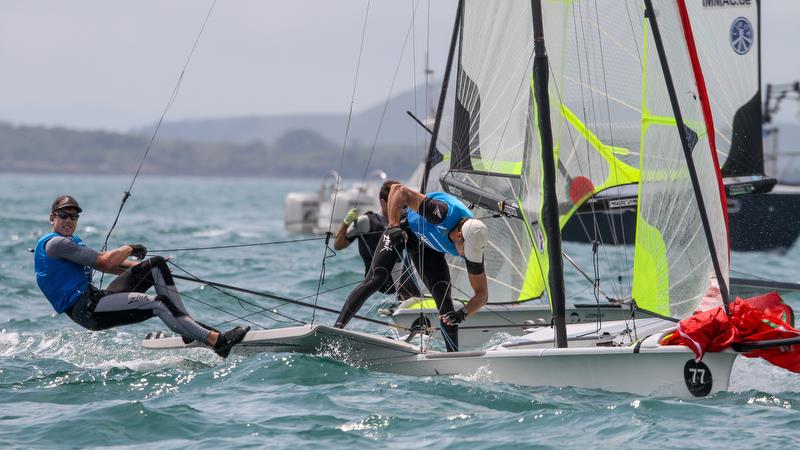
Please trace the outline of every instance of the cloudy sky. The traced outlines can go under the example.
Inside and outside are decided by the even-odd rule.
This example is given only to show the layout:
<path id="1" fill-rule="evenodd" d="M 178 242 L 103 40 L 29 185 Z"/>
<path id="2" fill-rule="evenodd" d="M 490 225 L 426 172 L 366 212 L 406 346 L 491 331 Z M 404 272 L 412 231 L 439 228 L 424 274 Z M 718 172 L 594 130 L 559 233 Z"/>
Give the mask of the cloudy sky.
<path id="1" fill-rule="evenodd" d="M 208 0 L 33 0 L 3 0 L 0 4 L 0 119 L 17 124 L 37 124 L 121 130 L 155 122 L 160 116 L 212 2 Z M 311 112 L 347 112 L 350 102 L 367 0 L 218 0 L 185 75 L 179 95 L 168 114 L 167 119 L 219 117 Z M 430 55 L 431 66 L 441 77 L 454 14 L 456 0 L 372 0 L 354 106 L 356 112 L 382 101 L 388 94 L 396 67 L 401 63 L 394 92 L 422 83 L 426 50 Z M 800 52 L 793 34 L 800 16 L 800 0 L 763 0 L 763 81 L 784 82 L 800 79 Z M 412 5 L 417 5 L 412 36 L 400 58 L 404 39 L 412 23 Z M 793 119 L 796 108 L 788 104 L 784 116 Z"/>

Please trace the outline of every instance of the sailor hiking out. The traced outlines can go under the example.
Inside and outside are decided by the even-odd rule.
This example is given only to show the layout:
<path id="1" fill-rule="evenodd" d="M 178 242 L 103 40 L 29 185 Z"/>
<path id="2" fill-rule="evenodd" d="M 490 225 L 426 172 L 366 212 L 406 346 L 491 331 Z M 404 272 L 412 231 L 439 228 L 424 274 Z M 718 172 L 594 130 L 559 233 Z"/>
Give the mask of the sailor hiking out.
<path id="1" fill-rule="evenodd" d="M 147 249 L 139 244 L 124 245 L 112 250 L 99 252 L 86 246 L 75 233 L 79 217 L 82 210 L 75 198 L 67 194 L 56 198 L 51 207 L 50 222 L 53 230 L 38 240 L 34 254 L 34 262 L 37 284 L 56 312 L 64 313 L 80 326 L 93 331 L 142 322 L 157 315 L 173 331 L 181 335 L 185 342 L 198 341 L 206 344 L 222 357 L 227 357 L 232 347 L 242 340 L 250 328 L 236 327 L 223 334 L 194 320 L 184 305 L 176 288 L 165 258 L 158 256 L 138 262 L 127 259 L 132 256 L 141 260 L 146 256 Z M 91 275 L 93 269 L 108 273 L 119 275 L 106 289 L 100 290 L 92 284 Z M 150 287 L 155 287 L 156 295 L 144 294 Z"/>
<path id="2" fill-rule="evenodd" d="M 458 324 L 487 303 L 488 291 L 482 256 L 489 237 L 487 227 L 471 213 L 461 201 L 447 193 L 435 192 L 425 195 L 400 184 L 391 185 L 388 201 L 388 225 L 375 249 L 372 264 L 365 280 L 350 293 L 334 326 L 343 329 L 371 295 L 383 286 L 396 262 L 402 257 L 403 250 L 407 250 L 423 282 L 436 302 L 447 350 L 458 351 Z M 463 308 L 455 312 L 450 292 L 451 280 L 445 254 L 463 257 L 474 294 Z"/>

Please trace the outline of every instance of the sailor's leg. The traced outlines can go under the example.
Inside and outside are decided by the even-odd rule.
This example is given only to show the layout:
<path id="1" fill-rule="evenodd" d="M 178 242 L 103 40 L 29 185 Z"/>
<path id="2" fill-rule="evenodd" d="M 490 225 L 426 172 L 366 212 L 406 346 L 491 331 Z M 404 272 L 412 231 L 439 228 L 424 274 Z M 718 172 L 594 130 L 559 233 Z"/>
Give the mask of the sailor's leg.
<path id="1" fill-rule="evenodd" d="M 184 314 L 189 314 L 188 310 L 183 303 L 167 263 L 166 259 L 160 256 L 154 256 L 143 261 L 135 266 L 130 268 L 116 278 L 108 287 L 108 291 L 113 293 L 124 292 L 146 292 L 149 288 L 154 286 L 157 294 L 167 296 L 172 302 L 172 304 Z"/>
<path id="2" fill-rule="evenodd" d="M 113 280 L 109 285 L 107 290 L 114 293 L 123 292 L 145 292 L 149 289 L 154 286 L 155 282 L 152 273 L 154 267 L 160 264 L 166 264 L 164 257 L 156 256 L 147 259 L 128 269 Z"/>
<path id="3" fill-rule="evenodd" d="M 439 315 L 446 314 L 454 310 L 452 299 L 450 294 L 451 288 L 451 280 L 448 266 L 444 254 L 427 247 L 418 241 L 413 244 L 409 239 L 408 251 L 426 287 L 430 292 L 436 303 Z M 447 351 L 458 351 L 458 325 L 449 325 L 440 321 Z"/>
<path id="4" fill-rule="evenodd" d="M 400 274 L 398 278 L 396 291 L 398 296 L 401 301 L 407 300 L 414 297 L 421 297 L 422 295 L 414 277 L 414 270 L 412 264 L 409 259 L 408 254 L 403 255 Z"/>
<path id="5" fill-rule="evenodd" d="M 207 344 L 210 331 L 198 324 L 185 313 L 174 305 L 170 298 L 162 295 L 152 296 L 136 292 L 122 292 L 107 295 L 100 298 L 91 316 L 98 325 L 98 329 L 103 329 L 140 322 L 154 316 L 158 316 L 168 328 L 182 336 Z"/>
<path id="6" fill-rule="evenodd" d="M 382 244 L 389 241 L 382 239 L 387 236 L 385 232 L 379 244 L 375 251 L 371 266 L 364 281 L 349 294 L 345 302 L 335 323 L 335 327 L 343 329 L 363 305 L 367 299 L 377 291 L 385 284 L 391 273 L 392 269 L 402 253 L 403 245 L 391 246 Z"/>
<path id="7" fill-rule="evenodd" d="M 189 315 L 188 310 L 183 303 L 174 281 L 170 270 L 165 259 L 161 257 L 152 257 L 148 261 L 154 260 L 151 273 L 153 279 L 156 293 L 168 297 L 176 307 L 185 314 Z"/>

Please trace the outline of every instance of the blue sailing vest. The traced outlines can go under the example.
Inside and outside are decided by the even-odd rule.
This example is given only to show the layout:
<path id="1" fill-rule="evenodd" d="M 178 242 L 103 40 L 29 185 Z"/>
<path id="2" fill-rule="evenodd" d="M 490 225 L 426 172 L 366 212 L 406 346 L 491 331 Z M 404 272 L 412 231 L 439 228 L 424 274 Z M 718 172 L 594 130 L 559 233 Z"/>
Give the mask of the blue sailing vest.
<path id="1" fill-rule="evenodd" d="M 48 256 L 45 249 L 47 242 L 54 237 L 62 235 L 52 232 L 39 239 L 36 245 L 34 256 L 34 267 L 36 275 L 37 284 L 56 312 L 62 313 L 76 303 L 82 294 L 86 292 L 90 280 L 92 268 L 88 266 L 83 266 L 64 259 L 56 259 Z M 72 235 L 71 240 L 80 246 L 85 246 L 79 237 Z"/>
<path id="2" fill-rule="evenodd" d="M 465 218 L 469 219 L 474 218 L 473 213 L 457 198 L 449 194 L 442 192 L 433 192 L 426 195 L 431 199 L 440 201 L 446 203 L 448 207 L 446 215 L 441 223 L 437 224 L 432 224 L 418 213 L 409 209 L 407 213 L 407 219 L 410 230 L 416 234 L 427 246 L 442 253 L 447 253 L 455 256 L 459 256 L 454 243 L 449 238 L 450 231 L 457 226 L 460 221 Z"/>

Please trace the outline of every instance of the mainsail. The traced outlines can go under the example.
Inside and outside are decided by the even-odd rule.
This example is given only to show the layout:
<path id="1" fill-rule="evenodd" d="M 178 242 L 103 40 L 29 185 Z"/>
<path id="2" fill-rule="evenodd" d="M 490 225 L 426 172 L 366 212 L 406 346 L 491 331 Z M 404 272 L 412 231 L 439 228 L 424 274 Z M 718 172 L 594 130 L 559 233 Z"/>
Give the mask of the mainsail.
<path id="1" fill-rule="evenodd" d="M 545 234 L 539 222 L 541 203 L 541 173 L 533 93 L 533 38 L 531 2 L 526 0 L 500 2 L 467 1 L 463 5 L 457 72 L 452 110 L 443 119 L 451 131 L 450 152 L 445 158 L 449 165 L 443 184 L 447 190 L 476 205 L 476 215 L 484 218 L 498 214 L 497 198 L 517 214 L 486 219 L 492 237 L 486 259 L 492 297 L 523 300 L 541 297 L 546 289 L 548 263 Z M 548 2 L 545 6 L 545 27 L 553 43 L 550 50 L 553 85 L 563 88 L 563 92 L 551 91 L 553 132 L 556 149 L 560 222 L 562 226 L 575 211 L 593 193 L 615 186 L 638 182 L 638 170 L 627 162 L 635 162 L 639 131 L 638 108 L 639 89 L 623 80 L 603 81 L 600 50 L 595 44 L 588 56 L 583 33 L 595 33 L 598 27 L 587 30 L 583 22 L 592 23 L 592 18 L 573 14 L 575 6 L 586 8 L 585 2 Z M 636 49 L 624 46 L 606 50 L 617 63 L 621 61 L 640 72 Z M 587 103 L 603 100 L 603 105 L 593 104 L 590 112 Z M 612 116 L 611 109 L 628 109 Z M 609 37 L 610 42 L 623 42 L 618 38 Z"/>
<path id="2" fill-rule="evenodd" d="M 485 265 L 493 299 L 501 298 L 507 301 L 524 300 L 541 297 L 544 290 L 543 273 L 537 258 L 531 258 L 533 240 L 529 223 L 535 222 L 536 216 L 521 221 L 524 211 L 517 207 L 538 195 L 539 185 L 528 185 L 532 144 L 530 134 L 532 115 L 531 85 L 533 58 L 533 42 L 530 1 L 502 2 L 485 2 L 469 0 L 463 3 L 455 87 L 451 101 L 453 106 L 446 119 L 450 124 L 448 167 L 442 182 L 446 190 L 475 205 L 474 213 L 489 226 L 491 238 L 485 256 Z M 456 290 L 467 283 L 464 270 L 456 270 L 454 278 Z M 497 214 L 506 207 L 516 212 L 516 217 Z M 453 267 L 462 268 L 460 261 L 454 261 Z"/>

